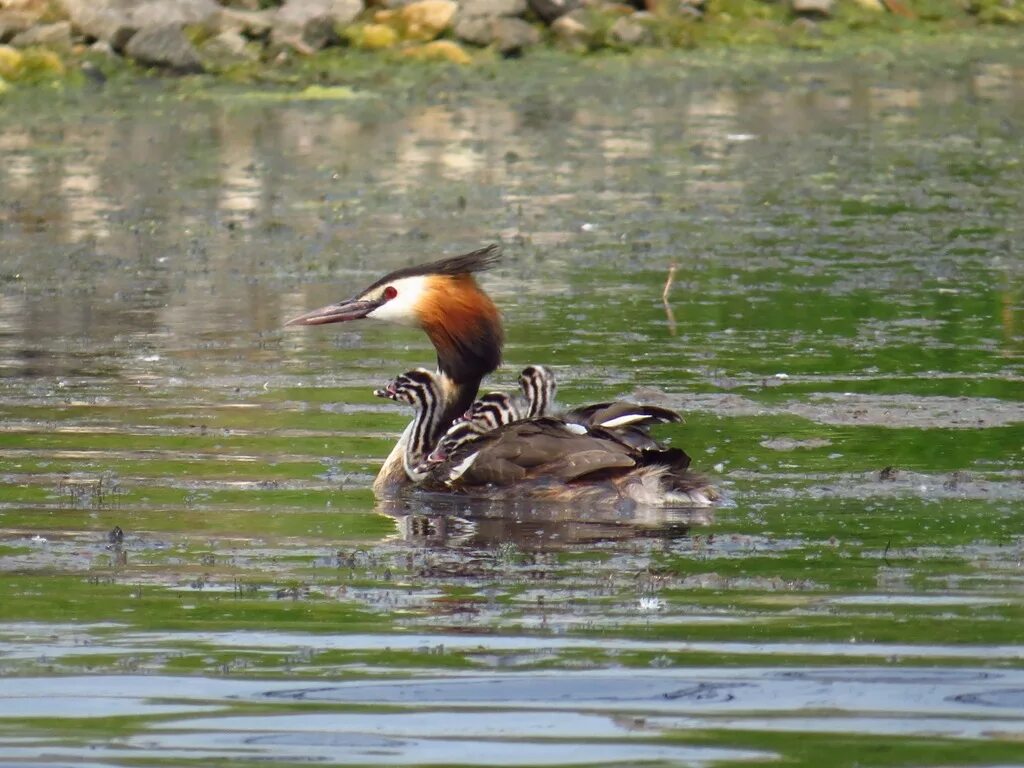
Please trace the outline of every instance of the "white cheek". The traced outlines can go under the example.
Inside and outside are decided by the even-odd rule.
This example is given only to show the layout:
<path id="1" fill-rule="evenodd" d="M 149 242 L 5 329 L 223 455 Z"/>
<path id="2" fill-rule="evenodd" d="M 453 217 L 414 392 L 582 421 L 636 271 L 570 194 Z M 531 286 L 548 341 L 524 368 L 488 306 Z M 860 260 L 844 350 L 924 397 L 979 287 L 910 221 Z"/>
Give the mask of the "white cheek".
<path id="1" fill-rule="evenodd" d="M 414 310 L 419 300 L 426 288 L 426 278 L 422 276 L 399 279 L 391 284 L 397 291 L 397 296 L 367 314 L 368 318 L 415 326 L 419 324 L 418 318 Z"/>

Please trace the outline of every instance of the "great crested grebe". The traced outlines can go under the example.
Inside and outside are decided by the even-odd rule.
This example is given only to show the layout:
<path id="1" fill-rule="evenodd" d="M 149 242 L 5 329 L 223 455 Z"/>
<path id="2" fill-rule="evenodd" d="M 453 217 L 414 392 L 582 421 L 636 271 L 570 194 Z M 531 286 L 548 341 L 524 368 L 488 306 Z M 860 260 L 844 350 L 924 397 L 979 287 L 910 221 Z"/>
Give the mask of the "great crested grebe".
<path id="1" fill-rule="evenodd" d="M 407 382 L 410 393 L 402 399 L 412 405 L 417 413 L 383 464 L 373 486 L 376 493 L 387 494 L 418 481 L 471 495 L 493 498 L 534 497 L 566 500 L 582 498 L 598 502 L 626 500 L 653 506 L 704 506 L 718 496 L 714 489 L 687 469 L 689 459 L 681 449 L 664 448 L 653 442 L 638 447 L 615 435 L 615 428 L 678 420 L 676 413 L 655 407 L 607 402 L 578 410 L 579 418 L 525 417 L 468 440 L 425 477 L 423 457 L 473 404 L 483 378 L 499 366 L 504 337 L 500 313 L 488 295 L 480 287 L 473 275 L 494 266 L 500 258 L 500 247 L 495 244 L 471 253 L 392 271 L 350 299 L 313 310 L 289 321 L 287 325 L 317 325 L 366 318 L 385 320 L 423 329 L 437 352 L 437 374 L 420 369 Z M 549 410 L 554 391 L 552 378 L 550 392 L 533 399 L 522 382 L 528 401 Z"/>

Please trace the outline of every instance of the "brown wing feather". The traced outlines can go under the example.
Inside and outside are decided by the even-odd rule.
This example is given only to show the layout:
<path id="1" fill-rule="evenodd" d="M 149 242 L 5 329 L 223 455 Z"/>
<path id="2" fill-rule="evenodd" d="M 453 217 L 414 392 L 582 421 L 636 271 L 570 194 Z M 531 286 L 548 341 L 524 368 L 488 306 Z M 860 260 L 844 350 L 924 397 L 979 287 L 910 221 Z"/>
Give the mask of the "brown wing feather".
<path id="1" fill-rule="evenodd" d="M 578 434 L 570 430 L 565 423 L 555 419 L 541 419 L 527 422 L 517 422 L 496 430 L 465 446 L 451 461 L 454 466 L 475 453 L 472 463 L 454 483 L 460 486 L 513 483 L 536 478 L 549 482 L 569 482 L 597 472 L 612 470 L 627 470 L 637 466 L 640 457 L 637 452 L 625 444 L 606 435 Z"/>
<path id="2" fill-rule="evenodd" d="M 609 451 L 604 445 L 600 449 L 583 450 L 577 451 L 545 466 L 545 474 L 550 473 L 564 482 L 569 482 L 597 472 L 616 469 L 633 469 L 637 463 L 629 456 L 616 451 Z"/>

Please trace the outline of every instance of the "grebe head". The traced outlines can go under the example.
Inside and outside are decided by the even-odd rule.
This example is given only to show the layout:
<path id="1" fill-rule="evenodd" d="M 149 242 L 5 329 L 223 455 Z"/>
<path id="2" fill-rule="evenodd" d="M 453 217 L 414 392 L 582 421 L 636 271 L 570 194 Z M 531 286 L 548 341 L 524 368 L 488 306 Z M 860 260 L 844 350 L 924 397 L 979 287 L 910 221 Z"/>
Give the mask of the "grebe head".
<path id="1" fill-rule="evenodd" d="M 519 377 L 519 383 L 527 402 L 527 418 L 537 418 L 548 414 L 553 408 L 556 390 L 556 384 L 553 372 L 544 366 L 540 365 L 529 365 L 522 370 Z"/>
<path id="2" fill-rule="evenodd" d="M 418 368 L 406 372 L 396 377 L 381 388 L 374 390 L 375 396 L 389 399 L 411 405 L 417 410 L 426 410 L 437 406 L 444 399 L 441 384 L 435 373 L 423 368 Z"/>
<path id="3" fill-rule="evenodd" d="M 520 410 L 511 396 L 501 392 L 490 392 L 476 399 L 459 421 L 467 421 L 476 423 L 489 430 L 516 420 L 522 417 Z"/>
<path id="4" fill-rule="evenodd" d="M 455 424 L 442 436 L 420 466 L 421 471 L 429 466 L 447 461 L 460 448 L 490 431 L 489 429 L 474 421 L 463 421 Z"/>
<path id="5" fill-rule="evenodd" d="M 398 269 L 381 278 L 350 299 L 322 307 L 290 320 L 286 325 L 321 325 L 365 318 L 388 321 L 420 328 L 428 335 L 437 353 L 439 371 L 457 384 L 476 384 L 499 365 L 504 337 L 500 314 L 493 302 L 477 283 L 474 274 L 494 266 L 500 259 L 500 246 L 492 245 L 474 252 L 429 263 Z"/>

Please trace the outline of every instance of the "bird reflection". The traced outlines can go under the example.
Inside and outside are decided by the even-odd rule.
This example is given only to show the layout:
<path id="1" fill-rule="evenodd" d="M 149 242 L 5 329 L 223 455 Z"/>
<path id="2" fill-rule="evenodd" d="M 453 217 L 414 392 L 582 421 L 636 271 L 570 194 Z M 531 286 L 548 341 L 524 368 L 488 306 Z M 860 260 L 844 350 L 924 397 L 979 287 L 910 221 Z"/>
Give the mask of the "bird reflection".
<path id="1" fill-rule="evenodd" d="M 577 545 L 607 541 L 623 541 L 636 538 L 676 539 L 689 535 L 691 526 L 713 522 L 713 509 L 648 507 L 638 506 L 625 510 L 596 505 L 587 509 L 578 506 L 521 500 L 493 501 L 418 493 L 377 500 L 376 512 L 396 519 L 399 539 L 418 546 L 443 548 L 480 547 L 486 548 L 511 543 L 525 551 L 557 550 Z"/>

